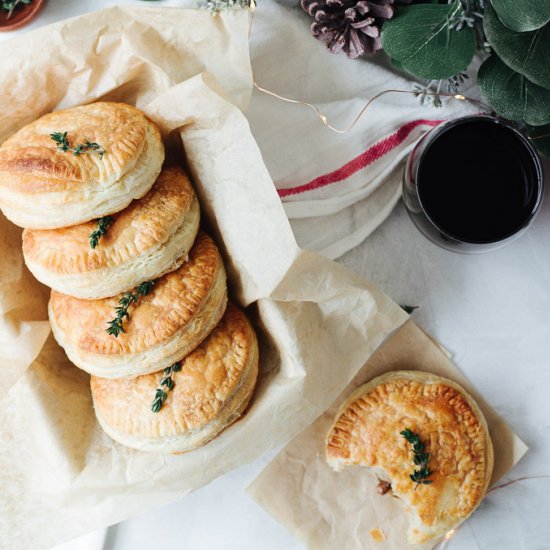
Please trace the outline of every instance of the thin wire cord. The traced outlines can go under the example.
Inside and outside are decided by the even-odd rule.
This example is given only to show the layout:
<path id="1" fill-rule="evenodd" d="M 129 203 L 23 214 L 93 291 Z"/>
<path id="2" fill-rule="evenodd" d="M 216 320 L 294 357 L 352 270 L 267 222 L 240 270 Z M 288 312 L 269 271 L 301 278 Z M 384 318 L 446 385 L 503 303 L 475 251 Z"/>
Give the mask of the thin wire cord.
<path id="1" fill-rule="evenodd" d="M 536 475 L 534 476 L 526 476 L 511 480 L 500 485 L 494 487 L 489 490 L 486 494 L 488 495 L 499 490 L 510 486 L 522 481 L 528 480 L 539 479 L 549 479 L 550 475 Z"/>
<path id="2" fill-rule="evenodd" d="M 260 92 L 275 98 L 281 101 L 306 107 L 313 111 L 326 128 L 338 134 L 345 134 L 351 131 L 356 125 L 373 103 L 384 95 L 392 93 L 418 95 L 418 91 L 395 89 L 390 89 L 380 92 L 368 100 L 348 127 L 344 129 L 339 129 L 330 124 L 327 116 L 320 111 L 318 107 L 308 102 L 287 97 L 265 88 L 258 84 L 253 74 L 253 86 Z M 423 95 L 445 97 L 461 101 L 467 101 L 479 105 L 487 111 L 493 111 L 492 107 L 485 102 L 457 93 L 431 92 L 423 92 Z M 251 35 L 255 10 L 255 0 L 250 0 L 250 19 L 248 35 L 249 39 Z M 547 137 L 550 137 L 550 133 L 537 136 L 527 136 L 529 140 L 533 141 Z"/>
<path id="3" fill-rule="evenodd" d="M 418 95 L 418 92 L 410 90 L 392 89 L 388 89 L 380 92 L 370 99 L 366 103 L 348 127 L 344 129 L 339 129 L 330 124 L 327 116 L 320 111 L 315 105 L 304 101 L 287 97 L 265 88 L 258 84 L 253 74 L 253 85 L 259 91 L 265 94 L 285 102 L 297 105 L 305 106 L 313 111 L 327 129 L 339 134 L 345 134 L 352 130 L 372 104 L 381 97 L 390 93 L 407 94 Z M 462 101 L 468 101 L 479 105 L 488 110 L 492 110 L 490 106 L 483 102 L 458 93 L 430 92 L 424 92 L 424 95 L 433 96 L 443 96 Z M 254 0 L 250 0 L 250 18 L 248 34 L 249 40 L 251 36 L 256 5 Z"/>
<path id="4" fill-rule="evenodd" d="M 486 496 L 505 488 L 516 484 L 522 481 L 540 479 L 550 479 L 550 475 L 535 475 L 533 476 L 526 476 L 514 479 L 504 483 L 496 486 L 487 491 Z M 459 528 L 455 528 L 448 532 L 441 541 L 433 550 L 444 550 L 448 545 L 455 534 Z"/>
<path id="5" fill-rule="evenodd" d="M 546 133 L 538 136 L 527 136 L 529 140 L 533 141 L 536 140 L 541 139 L 546 137 L 550 137 L 550 133 Z"/>
<path id="6" fill-rule="evenodd" d="M 286 97 L 262 87 L 253 79 L 254 87 L 261 92 L 276 98 L 285 102 L 304 106 L 309 108 L 314 111 L 317 116 L 327 128 L 339 134 L 345 134 L 352 130 L 372 104 L 381 97 L 387 94 L 393 93 L 419 95 L 416 91 L 396 89 L 388 89 L 380 92 L 367 101 L 367 102 L 347 128 L 343 129 L 336 128 L 329 123 L 327 116 L 322 113 L 315 105 L 307 102 Z M 462 94 L 427 92 L 423 95 L 436 96 L 443 96 L 462 101 L 466 101 L 480 105 L 487 110 L 491 110 L 490 106 L 481 101 L 469 97 Z"/>

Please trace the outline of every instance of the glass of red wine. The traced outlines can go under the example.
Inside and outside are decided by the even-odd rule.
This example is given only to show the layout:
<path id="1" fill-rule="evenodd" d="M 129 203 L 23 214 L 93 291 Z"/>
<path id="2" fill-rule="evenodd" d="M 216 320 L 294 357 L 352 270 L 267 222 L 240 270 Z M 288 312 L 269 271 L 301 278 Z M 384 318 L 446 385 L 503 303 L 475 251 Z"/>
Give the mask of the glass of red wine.
<path id="1" fill-rule="evenodd" d="M 477 115 L 455 119 L 442 124 L 425 135 L 410 154 L 404 171 L 403 194 L 405 205 L 414 223 L 430 239 L 442 247 L 456 252 L 473 253 L 497 249 L 522 234 L 533 221 L 542 201 L 543 191 L 543 170 L 539 156 L 530 142 L 522 133 L 498 118 L 486 115 Z"/>

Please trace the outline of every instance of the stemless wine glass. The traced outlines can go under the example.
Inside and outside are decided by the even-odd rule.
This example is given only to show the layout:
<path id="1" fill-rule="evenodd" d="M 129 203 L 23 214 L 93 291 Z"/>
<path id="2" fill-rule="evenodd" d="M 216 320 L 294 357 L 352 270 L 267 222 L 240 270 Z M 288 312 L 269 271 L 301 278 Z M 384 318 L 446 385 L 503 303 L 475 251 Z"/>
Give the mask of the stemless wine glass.
<path id="1" fill-rule="evenodd" d="M 457 252 L 471 253 L 484 252 L 499 248 L 522 234 L 533 221 L 542 201 L 543 191 L 543 172 L 540 159 L 535 149 L 523 134 L 497 117 L 485 115 L 476 115 L 455 119 L 442 124 L 429 132 L 421 139 L 409 156 L 404 172 L 403 196 L 406 207 L 415 225 L 430 239 L 441 247 Z"/>

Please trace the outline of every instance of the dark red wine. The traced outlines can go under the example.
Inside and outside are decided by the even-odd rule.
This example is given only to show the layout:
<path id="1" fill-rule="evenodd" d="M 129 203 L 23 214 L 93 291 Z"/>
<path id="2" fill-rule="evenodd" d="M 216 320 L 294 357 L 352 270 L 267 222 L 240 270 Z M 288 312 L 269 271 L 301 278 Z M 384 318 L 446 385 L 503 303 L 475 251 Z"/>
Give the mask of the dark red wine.
<path id="1" fill-rule="evenodd" d="M 481 118 L 477 120 L 471 118 L 460 120 L 444 129 L 423 152 L 418 164 L 417 181 L 418 196 L 426 214 L 444 233 L 460 241 L 471 243 L 491 243 L 507 238 L 520 230 L 531 219 L 539 200 L 539 173 L 530 148 L 516 131 L 495 121 Z"/>

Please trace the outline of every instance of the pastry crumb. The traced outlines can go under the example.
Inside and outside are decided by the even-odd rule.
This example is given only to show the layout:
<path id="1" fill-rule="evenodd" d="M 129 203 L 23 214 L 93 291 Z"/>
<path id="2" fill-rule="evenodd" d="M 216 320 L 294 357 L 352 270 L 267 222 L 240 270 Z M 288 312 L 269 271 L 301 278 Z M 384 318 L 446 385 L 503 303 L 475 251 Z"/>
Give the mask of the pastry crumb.
<path id="1" fill-rule="evenodd" d="M 376 542 L 381 542 L 385 540 L 385 536 L 382 530 L 381 530 L 377 528 L 373 528 L 370 532 L 370 535 L 372 539 Z"/>

